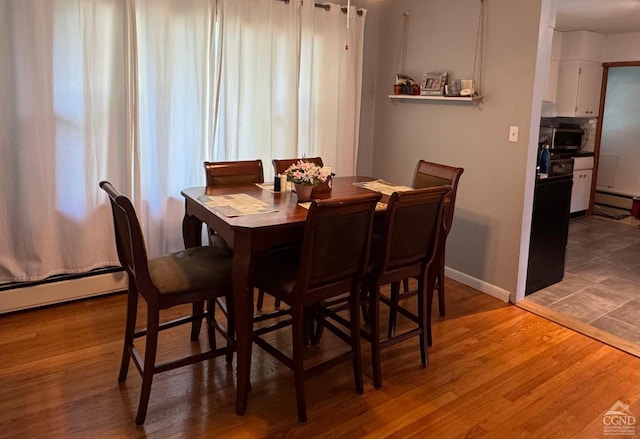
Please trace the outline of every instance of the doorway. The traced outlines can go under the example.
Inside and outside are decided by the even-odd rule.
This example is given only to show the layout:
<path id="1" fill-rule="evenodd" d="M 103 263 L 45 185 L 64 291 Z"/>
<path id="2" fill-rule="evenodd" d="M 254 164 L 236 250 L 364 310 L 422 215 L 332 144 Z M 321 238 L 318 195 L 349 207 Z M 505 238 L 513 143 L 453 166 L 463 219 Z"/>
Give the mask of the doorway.
<path id="1" fill-rule="evenodd" d="M 623 210 L 631 210 L 634 197 L 640 197 L 640 175 L 637 171 L 640 164 L 640 126 L 638 122 L 640 118 L 640 61 L 626 62 L 604 63 L 600 111 L 596 130 L 594 178 L 592 183 L 591 212 L 594 213 L 594 205 Z"/>
<path id="2" fill-rule="evenodd" d="M 524 308 L 640 357 L 640 324 L 636 321 L 640 309 L 640 221 L 629 215 L 632 198 L 640 195 L 640 176 L 637 172 L 640 161 L 640 127 L 637 122 L 640 118 L 640 62 L 603 63 L 603 82 L 594 151 L 595 161 L 590 213 L 594 212 L 597 191 L 608 193 L 605 202 L 613 196 L 621 200 L 608 208 L 626 211 L 627 218 L 618 220 L 604 216 L 590 215 L 571 219 L 564 280 L 533 294 L 519 304 Z M 616 156 L 616 166 L 612 166 L 610 156 Z"/>

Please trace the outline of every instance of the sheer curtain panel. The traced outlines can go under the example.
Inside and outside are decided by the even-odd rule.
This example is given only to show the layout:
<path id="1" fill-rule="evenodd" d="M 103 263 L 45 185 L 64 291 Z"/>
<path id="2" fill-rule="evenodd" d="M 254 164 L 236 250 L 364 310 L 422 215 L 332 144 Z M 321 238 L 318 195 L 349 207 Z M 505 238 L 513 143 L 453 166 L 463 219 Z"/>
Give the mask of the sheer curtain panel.
<path id="1" fill-rule="evenodd" d="M 204 184 L 203 160 L 261 159 L 267 164 L 274 158 L 320 155 L 340 175 L 354 174 L 357 152 L 365 10 L 359 15 L 351 8 L 349 28 L 339 5 L 328 3 L 329 9 L 315 7 L 313 1 L 235 0 L 6 0 L 0 2 L 0 152 L 3 163 L 0 197 L 0 282 L 40 280 L 53 275 L 85 272 L 117 263 L 109 203 L 97 186 L 105 178 L 131 198 L 139 214 L 150 258 L 182 248 L 181 223 L 184 211 L 181 189 Z M 271 167 L 265 167 L 265 178 L 271 179 Z"/>
<path id="2" fill-rule="evenodd" d="M 0 202 L 0 282 L 36 280 L 62 273 L 84 272 L 97 267 L 117 264 L 108 206 L 97 189 L 98 180 L 107 173 L 119 184 L 125 177 L 123 145 L 125 125 L 123 114 L 123 6 L 121 1 L 40 1 L 6 0 L 0 3 L 0 84 L 0 155 L 2 159 Z"/>

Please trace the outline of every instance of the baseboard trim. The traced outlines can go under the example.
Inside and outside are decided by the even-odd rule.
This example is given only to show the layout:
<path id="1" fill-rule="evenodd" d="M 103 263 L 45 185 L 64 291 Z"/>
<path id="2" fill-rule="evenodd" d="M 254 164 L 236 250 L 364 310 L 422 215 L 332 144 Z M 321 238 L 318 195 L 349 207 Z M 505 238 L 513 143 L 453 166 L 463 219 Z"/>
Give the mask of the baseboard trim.
<path id="1" fill-rule="evenodd" d="M 501 300 L 508 303 L 510 299 L 510 294 L 508 291 L 489 283 L 460 272 L 449 267 L 445 267 L 445 276 L 450 278 L 470 287 Z"/>
<path id="2" fill-rule="evenodd" d="M 121 271 L 69 280 L 64 280 L 27 287 L 11 289 L 0 291 L 0 314 L 12 312 L 49 305 L 122 291 L 127 289 L 127 274 Z"/>

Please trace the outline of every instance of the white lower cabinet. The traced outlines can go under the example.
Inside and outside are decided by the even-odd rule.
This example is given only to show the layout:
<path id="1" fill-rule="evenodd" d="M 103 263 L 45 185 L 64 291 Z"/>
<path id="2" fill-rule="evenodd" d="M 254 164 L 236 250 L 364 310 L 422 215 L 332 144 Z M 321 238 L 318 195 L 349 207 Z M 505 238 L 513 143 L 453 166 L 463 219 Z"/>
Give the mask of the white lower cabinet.
<path id="1" fill-rule="evenodd" d="M 578 212 L 586 210 L 589 208 L 590 197 L 591 193 L 591 185 L 593 170 L 589 169 L 590 170 L 584 170 L 574 171 L 573 176 L 572 197 L 571 195 L 570 213 Z"/>

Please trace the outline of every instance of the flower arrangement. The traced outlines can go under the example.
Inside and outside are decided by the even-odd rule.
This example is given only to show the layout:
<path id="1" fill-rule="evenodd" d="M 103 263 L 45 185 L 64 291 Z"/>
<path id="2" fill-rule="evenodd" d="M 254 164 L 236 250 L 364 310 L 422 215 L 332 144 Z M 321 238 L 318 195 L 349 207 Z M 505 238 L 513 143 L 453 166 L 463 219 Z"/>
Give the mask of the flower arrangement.
<path id="1" fill-rule="evenodd" d="M 302 159 L 290 166 L 285 172 L 287 176 L 287 181 L 291 181 L 295 184 L 318 186 L 316 185 L 321 182 L 326 182 L 331 174 L 330 168 L 323 168 L 312 162 Z"/>

